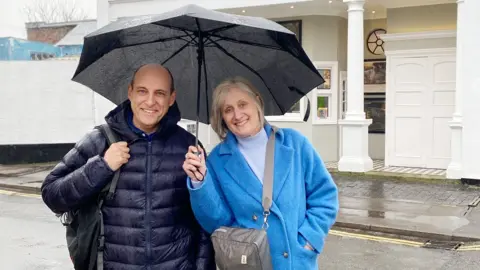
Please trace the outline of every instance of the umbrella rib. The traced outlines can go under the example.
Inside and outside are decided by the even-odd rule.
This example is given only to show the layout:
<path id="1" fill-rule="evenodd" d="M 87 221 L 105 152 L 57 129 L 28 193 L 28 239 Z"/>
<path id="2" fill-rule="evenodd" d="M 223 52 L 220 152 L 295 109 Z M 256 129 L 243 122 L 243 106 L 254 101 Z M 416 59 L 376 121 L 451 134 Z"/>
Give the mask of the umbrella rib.
<path id="1" fill-rule="evenodd" d="M 180 40 L 182 40 L 188 43 L 189 43 L 193 40 L 191 39 L 189 40 L 184 38 L 180 38 Z"/>
<path id="2" fill-rule="evenodd" d="M 218 43 L 210 39 L 210 37 L 207 37 L 207 39 L 208 39 L 216 45 L 218 49 L 237 62 L 249 70 L 256 75 L 257 75 L 267 88 L 271 94 L 277 105 L 279 104 L 278 101 L 272 91 L 263 78 L 259 73 L 243 62 L 230 53 Z M 280 111 L 283 111 L 282 108 L 278 107 L 282 110 Z"/>
<path id="3" fill-rule="evenodd" d="M 204 46 L 207 47 L 216 47 L 216 45 L 211 42 L 208 40 L 207 39 L 207 44 L 206 42 Z M 224 39 L 220 38 L 218 38 L 214 41 L 219 42 L 217 41 L 221 41 Z"/>
<path id="4" fill-rule="evenodd" d="M 287 51 L 282 48 L 277 47 L 268 45 L 251 42 L 241 41 L 226 37 L 224 37 L 216 35 L 210 35 L 211 37 L 215 37 L 219 38 L 218 42 L 219 41 L 223 40 L 241 44 L 249 45 L 259 47 L 270 49 L 272 49 L 282 51 Z M 214 42 L 213 40 L 210 41 Z"/>
<path id="5" fill-rule="evenodd" d="M 209 34 L 217 33 L 222 31 L 237 27 L 240 26 L 235 24 L 236 25 L 229 25 L 222 27 L 218 28 L 208 31 Z"/>
<path id="6" fill-rule="evenodd" d="M 222 27 L 207 31 L 203 31 L 203 33 L 207 34 L 211 33 L 215 33 L 230 29 L 236 27 L 240 26 L 238 25 L 229 25 Z M 165 25 L 155 22 L 156 23 L 151 23 L 153 24 L 168 28 L 169 28 L 180 31 L 187 32 L 195 32 L 192 30 L 187 30 L 183 28 L 172 26 Z"/>
<path id="7" fill-rule="evenodd" d="M 198 45 L 195 35 L 192 34 L 194 33 L 189 33 L 185 30 L 180 30 L 183 31 L 186 35 L 186 36 L 190 37 L 191 41 L 190 39 L 190 42 L 195 42 L 195 45 Z"/>
<path id="8" fill-rule="evenodd" d="M 164 42 L 168 41 L 182 39 L 182 41 L 184 37 L 188 37 L 190 35 L 182 35 L 184 36 L 179 36 L 168 38 L 162 39 L 158 39 L 153 41 L 145 42 L 141 42 L 133 44 L 126 45 L 121 47 L 122 48 L 126 48 L 135 46 L 144 45 L 160 42 Z"/>
<path id="9" fill-rule="evenodd" d="M 205 80 L 205 89 L 206 103 L 207 107 L 206 105 L 207 111 L 206 109 L 207 114 L 207 118 L 210 123 L 209 105 L 208 92 L 208 86 L 207 71 L 205 58 L 205 54 L 204 53 L 202 57 L 203 59 L 203 65 Z"/>
<path id="10" fill-rule="evenodd" d="M 201 32 L 207 35 L 207 37 L 215 37 L 220 39 L 218 40 L 225 40 L 242 44 L 244 44 L 256 46 L 270 49 L 274 49 L 278 50 L 285 51 L 284 49 L 278 47 L 261 44 L 256 43 L 252 42 L 244 42 L 236 40 L 231 38 L 225 37 L 215 34 L 215 33 L 230 29 L 236 27 L 240 26 L 238 25 L 231 25 L 223 27 L 208 31 Z M 192 34 L 189 34 L 190 31 L 182 28 L 170 26 L 168 26 L 161 24 L 157 23 L 153 23 L 153 24 L 172 29 L 184 32 L 186 35 L 181 37 L 189 36 L 190 38 Z"/>
<path id="11" fill-rule="evenodd" d="M 176 51 L 169 57 L 161 63 L 163 64 L 161 65 L 164 65 L 170 60 L 183 50 L 185 48 L 191 44 L 193 40 L 191 40 L 191 41 L 187 43 L 181 47 Z"/>

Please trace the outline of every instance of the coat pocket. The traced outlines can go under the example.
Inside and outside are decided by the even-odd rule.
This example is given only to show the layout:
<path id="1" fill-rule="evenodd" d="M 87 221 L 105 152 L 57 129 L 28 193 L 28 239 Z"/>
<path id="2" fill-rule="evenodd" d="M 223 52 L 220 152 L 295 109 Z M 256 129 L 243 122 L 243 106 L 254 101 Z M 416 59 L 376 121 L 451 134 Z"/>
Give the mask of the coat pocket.
<path id="1" fill-rule="evenodd" d="M 305 248 L 305 246 L 308 240 L 305 238 L 299 233 L 298 232 L 297 249 L 299 250 L 299 254 L 305 257 L 314 257 L 318 255 L 319 255 L 316 251 Z"/>

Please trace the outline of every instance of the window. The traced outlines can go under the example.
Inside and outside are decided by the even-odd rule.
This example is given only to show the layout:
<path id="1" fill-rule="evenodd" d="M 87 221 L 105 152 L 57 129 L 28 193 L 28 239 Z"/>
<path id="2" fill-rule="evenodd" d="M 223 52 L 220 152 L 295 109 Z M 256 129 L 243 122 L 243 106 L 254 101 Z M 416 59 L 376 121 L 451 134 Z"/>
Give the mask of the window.
<path id="1" fill-rule="evenodd" d="M 345 71 L 341 71 L 340 74 L 340 115 L 340 119 L 345 119 L 345 115 L 347 111 L 347 72 Z"/>
<path id="2" fill-rule="evenodd" d="M 322 77 L 324 78 L 325 82 L 317 87 L 314 91 L 314 95 L 313 102 L 312 106 L 315 110 L 314 124 L 336 124 L 338 119 L 337 118 L 337 111 L 338 89 L 338 62 L 313 62 Z"/>
<path id="3" fill-rule="evenodd" d="M 191 120 L 183 119 L 181 119 L 178 123 L 178 125 L 185 129 L 187 131 L 195 135 L 196 133 L 196 122 Z"/>
<path id="4" fill-rule="evenodd" d="M 271 116 L 273 115 L 267 116 L 265 116 L 268 121 L 277 121 L 298 122 L 302 122 L 306 111 L 306 105 L 305 98 L 302 98 L 302 99 L 293 105 L 288 112 L 283 115 L 279 115 Z"/>
<path id="5" fill-rule="evenodd" d="M 191 133 L 192 134 L 196 134 L 196 123 L 192 124 L 187 124 L 187 131 Z"/>
<path id="6" fill-rule="evenodd" d="M 290 110 L 289 109 L 288 113 L 300 113 L 301 110 L 300 105 L 300 101 L 298 101 L 298 102 L 294 104 Z"/>
<path id="7" fill-rule="evenodd" d="M 364 107 L 365 111 L 366 119 L 372 119 L 372 123 L 369 127 L 369 133 L 376 133 L 385 134 L 385 112 L 386 104 L 385 93 L 366 93 L 364 99 Z"/>
<path id="8" fill-rule="evenodd" d="M 44 60 L 48 59 L 53 58 L 56 56 L 53 54 L 44 53 L 38 52 L 31 52 L 30 55 L 30 59 L 33 60 L 37 61 L 38 60 Z"/>
<path id="9" fill-rule="evenodd" d="M 320 119 L 328 119 L 328 108 L 330 107 L 329 100 L 329 96 L 321 96 L 317 95 L 317 118 Z"/>

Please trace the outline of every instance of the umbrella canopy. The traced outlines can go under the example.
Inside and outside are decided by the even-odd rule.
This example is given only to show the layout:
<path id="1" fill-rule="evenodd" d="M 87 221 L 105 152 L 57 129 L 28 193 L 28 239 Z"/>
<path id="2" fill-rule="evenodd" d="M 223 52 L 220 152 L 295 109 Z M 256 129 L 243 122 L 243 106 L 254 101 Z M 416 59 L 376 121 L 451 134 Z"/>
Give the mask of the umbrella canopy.
<path id="1" fill-rule="evenodd" d="M 117 104 L 127 99 L 127 87 L 135 70 L 144 64 L 153 63 L 162 64 L 173 73 L 177 94 L 177 102 L 183 118 L 195 120 L 208 124 L 214 87 L 228 77 L 241 76 L 249 80 L 257 87 L 265 101 L 265 115 L 283 115 L 301 98 L 324 81 L 304 51 L 293 33 L 275 22 L 262 18 L 233 15 L 205 9 L 195 5 L 188 5 L 181 8 L 161 14 L 120 19 L 86 36 L 79 64 L 75 73 L 73 80 L 86 86 Z"/>

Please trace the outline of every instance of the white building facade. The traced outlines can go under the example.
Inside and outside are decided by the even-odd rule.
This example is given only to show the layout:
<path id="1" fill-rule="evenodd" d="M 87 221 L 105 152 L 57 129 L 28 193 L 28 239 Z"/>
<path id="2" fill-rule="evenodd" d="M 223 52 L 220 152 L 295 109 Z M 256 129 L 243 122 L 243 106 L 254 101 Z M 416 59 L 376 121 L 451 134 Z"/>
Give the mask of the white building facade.
<path id="1" fill-rule="evenodd" d="M 265 17 L 277 21 L 296 33 L 309 57 L 327 79 L 327 83 L 312 91 L 308 96 L 312 102 L 311 116 L 307 123 L 301 120 L 307 104 L 303 99 L 292 111 L 283 116 L 268 117 L 276 126 L 296 128 L 308 137 L 326 161 L 338 161 L 338 169 L 342 171 L 365 172 L 373 169 L 372 159 L 384 159 L 386 165 L 426 168 L 446 169 L 448 178 L 463 178 L 480 179 L 480 166 L 476 166 L 480 159 L 475 154 L 480 151 L 480 127 L 478 118 L 480 114 L 480 73 L 475 72 L 475 64 L 480 62 L 480 30 L 476 26 L 480 25 L 480 1 L 472 0 L 352 0 L 334 1 L 322 0 L 300 1 L 264 0 L 250 1 L 225 1 L 203 0 L 194 3 L 204 7 L 231 13 Z M 98 23 L 102 26 L 121 17 L 150 14 L 155 10 L 166 11 L 194 2 L 188 0 L 178 1 L 159 0 L 143 1 L 104 1 L 98 0 Z M 211 148 L 218 142 L 209 128 L 202 126 L 200 138 Z"/>
<path id="2" fill-rule="evenodd" d="M 373 169 L 372 160 L 384 160 L 386 165 L 425 168 L 446 169 L 448 178 L 480 179 L 480 159 L 475 154 L 480 151 L 480 106 L 476 106 L 480 99 L 480 73 L 476 72 L 475 64 L 480 62 L 480 0 L 303 0 L 298 1 L 272 0 L 236 0 L 226 1 L 204 0 L 199 1 L 183 0 L 97 0 L 97 26 L 101 27 L 122 17 L 160 13 L 192 3 L 208 8 L 231 13 L 265 17 L 278 22 L 296 33 L 308 56 L 326 79 L 326 83 L 310 92 L 308 96 L 311 102 L 311 115 L 307 122 L 302 121 L 307 103 L 304 98 L 284 116 L 268 116 L 268 120 L 277 126 L 295 128 L 307 136 L 325 161 L 338 162 L 339 171 L 365 172 Z M 107 109 L 113 106 L 98 96 L 93 96 L 93 123 L 98 125 Z M 201 125 L 199 138 L 209 151 L 219 142 L 214 133 L 207 125 Z"/>

